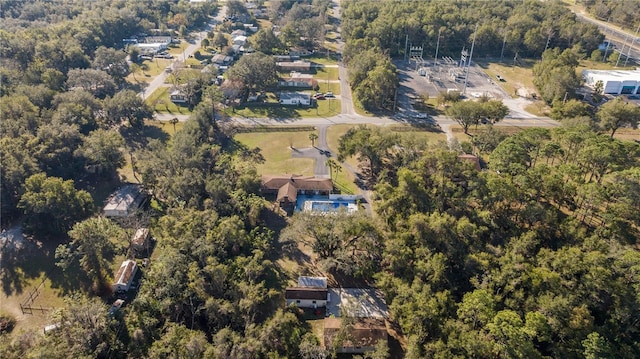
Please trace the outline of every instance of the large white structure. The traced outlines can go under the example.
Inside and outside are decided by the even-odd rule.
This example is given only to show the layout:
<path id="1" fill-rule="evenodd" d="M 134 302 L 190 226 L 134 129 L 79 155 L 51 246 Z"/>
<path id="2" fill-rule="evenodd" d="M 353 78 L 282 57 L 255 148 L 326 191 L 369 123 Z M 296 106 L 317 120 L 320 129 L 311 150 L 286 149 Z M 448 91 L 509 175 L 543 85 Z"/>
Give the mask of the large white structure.
<path id="1" fill-rule="evenodd" d="M 615 95 L 626 94 L 630 95 L 635 94 L 640 94 L 640 69 L 634 70 L 584 70 L 582 74 L 586 85 L 593 88 L 598 81 L 602 81 L 603 85 L 603 93 Z"/>
<path id="2" fill-rule="evenodd" d="M 114 218 L 115 217 L 127 217 L 136 212 L 146 198 L 146 196 L 138 185 L 131 184 L 124 186 L 110 196 L 104 208 L 104 213 L 106 217 Z"/>
<path id="3" fill-rule="evenodd" d="M 122 264 L 115 276 L 115 283 L 112 284 L 112 288 L 114 292 L 125 292 L 129 290 L 134 278 L 137 271 L 137 266 L 135 261 L 131 260 L 125 260 Z"/>

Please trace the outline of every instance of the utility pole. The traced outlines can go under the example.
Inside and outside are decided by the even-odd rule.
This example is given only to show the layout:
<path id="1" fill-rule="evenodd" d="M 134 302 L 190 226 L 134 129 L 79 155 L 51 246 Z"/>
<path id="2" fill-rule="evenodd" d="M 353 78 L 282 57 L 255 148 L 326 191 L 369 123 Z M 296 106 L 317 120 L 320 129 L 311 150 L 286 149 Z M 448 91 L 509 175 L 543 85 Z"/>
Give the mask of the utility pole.
<path id="1" fill-rule="evenodd" d="M 605 62 L 606 60 L 607 54 L 611 43 L 610 40 L 607 40 L 607 46 L 606 46 L 602 61 Z"/>
<path id="2" fill-rule="evenodd" d="M 503 61 L 503 58 L 506 42 L 508 32 L 507 30 L 503 30 L 505 31 L 504 35 L 502 48 L 500 58 L 500 63 L 504 62 Z"/>
<path id="3" fill-rule="evenodd" d="M 544 52 L 545 51 L 548 49 L 551 37 L 555 34 L 554 33 L 552 30 L 549 30 L 549 32 L 545 47 L 545 48 Z"/>
<path id="4" fill-rule="evenodd" d="M 629 40 L 629 35 L 627 34 L 621 50 L 619 51 L 619 55 L 617 60 L 616 63 L 615 67 L 618 67 L 619 61 L 620 63 L 620 59 L 624 52 L 624 49 L 626 45 L 628 40 Z"/>
<path id="5" fill-rule="evenodd" d="M 437 44 L 436 50 L 435 53 L 434 61 L 434 65 L 437 65 L 438 59 L 438 55 L 440 39 L 442 29 L 440 28 L 438 33 Z"/>
<path id="6" fill-rule="evenodd" d="M 471 48 L 466 71 L 465 76 L 465 80 L 462 94 L 466 94 L 466 90 L 468 81 L 469 70 L 472 59 L 474 48 L 477 33 L 478 25 L 480 24 L 476 24 L 476 29 L 475 27 L 474 35 Z"/>
<path id="7" fill-rule="evenodd" d="M 408 33 L 406 34 L 405 43 L 404 60 L 406 64 L 407 59 L 408 43 Z"/>
<path id="8" fill-rule="evenodd" d="M 626 67 L 630 56 L 630 52 L 632 47 L 634 43 L 638 41 L 638 34 L 640 30 L 640 24 L 639 24 L 636 30 L 634 35 L 634 39 L 631 43 L 628 50 L 624 65 Z"/>

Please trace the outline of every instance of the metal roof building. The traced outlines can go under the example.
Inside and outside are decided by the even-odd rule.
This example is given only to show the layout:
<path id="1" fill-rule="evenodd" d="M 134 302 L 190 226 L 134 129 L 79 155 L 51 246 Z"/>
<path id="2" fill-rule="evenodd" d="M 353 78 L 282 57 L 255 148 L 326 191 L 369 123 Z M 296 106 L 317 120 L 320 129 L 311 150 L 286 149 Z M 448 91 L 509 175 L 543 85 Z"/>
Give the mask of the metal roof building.
<path id="1" fill-rule="evenodd" d="M 602 81 L 603 85 L 603 93 L 615 95 L 626 94 L 631 95 L 636 94 L 640 94 L 640 69 L 634 70 L 584 70 L 582 74 L 586 85 L 593 88 L 598 81 Z"/>

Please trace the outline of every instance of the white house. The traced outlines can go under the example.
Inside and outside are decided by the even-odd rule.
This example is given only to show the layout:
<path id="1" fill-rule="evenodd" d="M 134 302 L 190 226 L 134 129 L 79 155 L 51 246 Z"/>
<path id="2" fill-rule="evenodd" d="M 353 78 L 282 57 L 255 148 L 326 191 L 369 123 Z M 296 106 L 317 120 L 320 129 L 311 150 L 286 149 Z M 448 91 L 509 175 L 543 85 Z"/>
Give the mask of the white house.
<path id="1" fill-rule="evenodd" d="M 120 267 L 115 277 L 115 281 L 112 285 L 113 292 L 125 292 L 129 290 L 132 282 L 137 272 L 137 266 L 135 261 L 131 260 L 125 260 Z"/>
<path id="2" fill-rule="evenodd" d="M 634 70 L 584 70 L 582 74 L 586 85 L 593 88 L 599 80 L 603 82 L 603 93 L 616 95 L 625 94 L 631 95 L 634 94 L 640 94 L 640 69 Z"/>
<path id="3" fill-rule="evenodd" d="M 185 92 L 178 88 L 174 88 L 170 93 L 170 100 L 174 103 L 178 103 L 182 104 L 188 102 L 188 97 Z"/>
<path id="4" fill-rule="evenodd" d="M 127 217 L 135 212 L 142 204 L 146 197 L 139 185 L 131 184 L 124 186 L 114 193 L 112 194 L 104 208 L 104 215 L 111 218 L 116 217 Z"/>
<path id="5" fill-rule="evenodd" d="M 247 41 L 247 37 L 245 36 L 240 35 L 233 38 L 232 42 L 234 46 L 235 45 L 243 46 L 245 45 Z"/>
<path id="6" fill-rule="evenodd" d="M 283 105 L 294 105 L 311 106 L 311 97 L 309 94 L 299 93 L 295 92 L 295 93 L 284 92 L 280 94 L 280 98 L 279 103 Z"/>
<path id="7" fill-rule="evenodd" d="M 327 303 L 327 296 L 328 292 L 327 288 L 317 288 L 295 287 L 286 288 L 285 297 L 287 306 L 293 304 L 298 307 L 307 308 L 313 308 L 326 307 Z"/>

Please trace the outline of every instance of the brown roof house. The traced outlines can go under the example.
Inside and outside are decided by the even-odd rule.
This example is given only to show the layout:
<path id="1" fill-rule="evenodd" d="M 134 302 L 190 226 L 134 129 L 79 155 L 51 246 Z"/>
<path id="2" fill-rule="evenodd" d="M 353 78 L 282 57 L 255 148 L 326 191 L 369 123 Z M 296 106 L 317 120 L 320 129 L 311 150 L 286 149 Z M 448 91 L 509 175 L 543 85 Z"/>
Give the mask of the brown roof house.
<path id="1" fill-rule="evenodd" d="M 130 288 L 136 273 L 137 273 L 137 266 L 135 261 L 131 260 L 125 260 L 120 267 L 115 277 L 116 282 L 112 284 L 113 291 L 117 293 L 122 292 L 127 292 Z"/>
<path id="2" fill-rule="evenodd" d="M 278 86 L 283 87 L 292 87 L 308 89 L 315 89 L 318 85 L 318 81 L 313 78 L 313 75 L 309 74 L 304 74 L 297 72 L 293 71 L 290 73 L 290 77 L 286 78 L 280 78 L 278 81 Z"/>
<path id="3" fill-rule="evenodd" d="M 343 322 L 342 318 L 335 318 L 325 318 L 324 323 L 324 345 L 327 350 L 331 350 L 335 348 L 337 353 L 363 353 L 376 350 L 374 349 L 380 340 L 388 341 L 388 334 L 384 319 L 374 318 L 349 318 L 350 323 L 345 325 L 346 332 L 340 333 Z"/>
<path id="4" fill-rule="evenodd" d="M 328 292 L 327 288 L 307 287 L 288 287 L 285 292 L 285 297 L 287 306 L 294 304 L 295 305 L 302 308 L 313 308 L 326 307 L 327 303 L 327 296 Z"/>
<path id="5" fill-rule="evenodd" d="M 330 178 L 317 178 L 313 176 L 292 175 L 286 176 L 274 176 L 262 175 L 261 192 L 264 194 L 276 194 L 276 200 L 282 208 L 286 210 L 291 209 L 295 206 L 298 194 L 319 194 L 326 195 L 330 194 L 333 189 L 333 184 Z"/>

